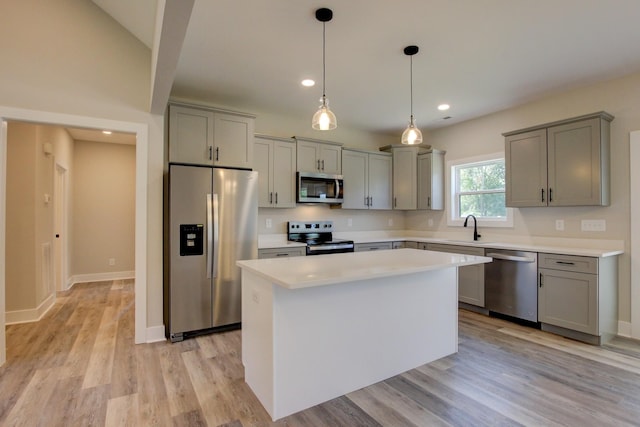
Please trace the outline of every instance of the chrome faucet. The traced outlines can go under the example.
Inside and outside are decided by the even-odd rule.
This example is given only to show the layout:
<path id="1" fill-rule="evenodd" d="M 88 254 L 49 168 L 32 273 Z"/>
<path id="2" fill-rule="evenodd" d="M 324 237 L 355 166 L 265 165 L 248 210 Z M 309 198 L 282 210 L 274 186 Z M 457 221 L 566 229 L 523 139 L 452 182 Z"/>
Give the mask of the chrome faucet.
<path id="1" fill-rule="evenodd" d="M 477 220 L 475 216 L 473 215 L 467 215 L 467 216 L 465 219 L 463 226 L 466 227 L 467 227 L 467 225 L 469 217 L 473 218 L 474 222 L 474 232 L 473 237 L 474 241 L 478 241 L 478 240 L 481 236 L 482 235 L 478 234 L 477 227 Z"/>

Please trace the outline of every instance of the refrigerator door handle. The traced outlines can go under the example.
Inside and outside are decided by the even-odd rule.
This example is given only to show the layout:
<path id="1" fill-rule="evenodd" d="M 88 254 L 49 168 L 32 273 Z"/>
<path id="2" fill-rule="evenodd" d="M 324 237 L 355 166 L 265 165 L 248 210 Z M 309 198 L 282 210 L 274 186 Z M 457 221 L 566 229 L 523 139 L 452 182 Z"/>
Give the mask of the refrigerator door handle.
<path id="1" fill-rule="evenodd" d="M 212 267 L 213 269 L 212 274 L 214 278 L 217 276 L 218 264 L 217 260 L 218 256 L 219 238 L 219 207 L 218 194 L 213 193 L 213 214 L 212 218 L 213 222 L 213 252 L 212 256 L 213 260 Z"/>
<path id="2" fill-rule="evenodd" d="M 213 236 L 212 203 L 212 194 L 210 193 L 206 195 L 207 202 L 206 203 L 206 213 L 207 241 L 207 278 L 210 279 L 212 274 L 213 247 Z"/>

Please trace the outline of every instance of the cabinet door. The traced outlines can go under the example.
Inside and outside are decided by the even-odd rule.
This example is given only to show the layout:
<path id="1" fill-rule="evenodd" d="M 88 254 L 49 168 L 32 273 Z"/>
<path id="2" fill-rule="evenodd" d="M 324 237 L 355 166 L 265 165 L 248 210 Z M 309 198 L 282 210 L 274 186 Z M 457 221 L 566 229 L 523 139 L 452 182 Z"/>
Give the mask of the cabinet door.
<path id="1" fill-rule="evenodd" d="M 248 117 L 238 116 L 230 114 L 215 113 L 214 134 L 214 165 L 221 166 L 244 168 L 249 169 L 252 167 L 254 129 L 254 119 Z"/>
<path id="2" fill-rule="evenodd" d="M 214 117 L 214 112 L 192 108 L 170 105 L 169 108 L 169 162 L 208 165 L 213 165 Z"/>
<path id="3" fill-rule="evenodd" d="M 323 144 L 319 144 L 319 155 L 321 170 L 322 173 L 331 174 L 342 174 L 342 147 L 337 145 Z"/>
<path id="4" fill-rule="evenodd" d="M 432 152 L 432 153 L 422 154 L 418 155 L 418 169 L 417 190 L 418 194 L 417 205 L 417 209 L 422 210 L 444 210 L 444 153 Z"/>
<path id="5" fill-rule="evenodd" d="M 316 143 L 306 141 L 298 140 L 297 143 L 297 171 L 310 172 L 319 172 L 320 170 L 319 157 L 317 151 L 318 148 Z"/>
<path id="6" fill-rule="evenodd" d="M 258 207 L 272 207 L 273 201 L 273 180 L 272 176 L 273 154 L 273 142 L 271 141 L 260 138 L 255 138 L 254 147 L 255 157 L 253 167 L 258 173 Z"/>
<path id="7" fill-rule="evenodd" d="M 546 269 L 539 269 L 538 308 L 538 317 L 540 322 L 594 335 L 598 335 L 597 275 Z"/>
<path id="8" fill-rule="evenodd" d="M 368 163 L 368 154 L 356 151 L 346 150 L 342 150 L 342 162 L 344 166 L 344 171 L 343 175 L 345 191 L 342 206 L 343 209 L 368 209 L 368 191 L 367 178 L 369 174 Z"/>
<path id="9" fill-rule="evenodd" d="M 273 166 L 271 170 L 274 196 L 272 206 L 280 208 L 295 208 L 296 204 L 295 191 L 296 144 L 294 143 L 275 141 L 273 144 Z"/>
<path id="10" fill-rule="evenodd" d="M 546 129 L 507 136 L 505 142 L 506 187 L 506 207 L 521 207 L 546 206 L 548 197 L 547 190 L 547 142 Z"/>
<path id="11" fill-rule="evenodd" d="M 392 210 L 392 156 L 381 154 L 369 154 L 368 185 L 368 191 L 370 199 L 370 209 L 385 210 Z"/>
<path id="12" fill-rule="evenodd" d="M 551 127 L 547 129 L 548 141 L 548 170 L 549 206 L 571 206 L 598 205 L 602 204 L 601 167 L 600 132 L 600 118 L 596 118 L 588 120 Z"/>
<path id="13" fill-rule="evenodd" d="M 411 210 L 417 208 L 417 155 L 416 150 L 411 147 L 405 148 L 395 148 L 393 151 L 393 197 L 394 199 L 393 208 L 399 210 Z"/>

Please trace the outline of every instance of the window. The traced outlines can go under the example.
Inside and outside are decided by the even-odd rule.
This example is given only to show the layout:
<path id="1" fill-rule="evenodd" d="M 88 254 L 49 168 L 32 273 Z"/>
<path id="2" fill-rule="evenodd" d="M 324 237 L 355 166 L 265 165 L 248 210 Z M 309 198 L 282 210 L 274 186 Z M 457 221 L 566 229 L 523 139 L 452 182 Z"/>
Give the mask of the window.
<path id="1" fill-rule="evenodd" d="M 463 159 L 449 163 L 451 175 L 450 180 L 451 195 L 450 214 L 448 220 L 449 225 L 461 225 L 467 215 L 473 214 L 484 226 L 507 227 L 512 226 L 511 210 L 505 206 L 505 165 L 503 155 L 498 154 L 491 156 L 485 156 L 481 158 Z"/>

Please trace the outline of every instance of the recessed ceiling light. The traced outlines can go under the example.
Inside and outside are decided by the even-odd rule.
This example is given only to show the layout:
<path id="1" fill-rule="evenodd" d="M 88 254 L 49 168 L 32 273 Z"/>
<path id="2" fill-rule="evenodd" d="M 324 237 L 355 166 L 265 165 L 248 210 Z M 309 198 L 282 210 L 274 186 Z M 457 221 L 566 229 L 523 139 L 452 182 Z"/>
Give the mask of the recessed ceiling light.
<path id="1" fill-rule="evenodd" d="M 103 130 L 102 133 L 106 135 L 111 135 L 112 133 L 112 131 L 107 130 Z"/>
<path id="2" fill-rule="evenodd" d="M 302 80 L 301 84 L 306 87 L 311 87 L 315 85 L 315 81 L 311 79 L 306 79 Z"/>
<path id="3" fill-rule="evenodd" d="M 445 111 L 449 109 L 450 107 L 450 105 L 448 104 L 441 104 L 436 108 L 441 111 Z"/>

